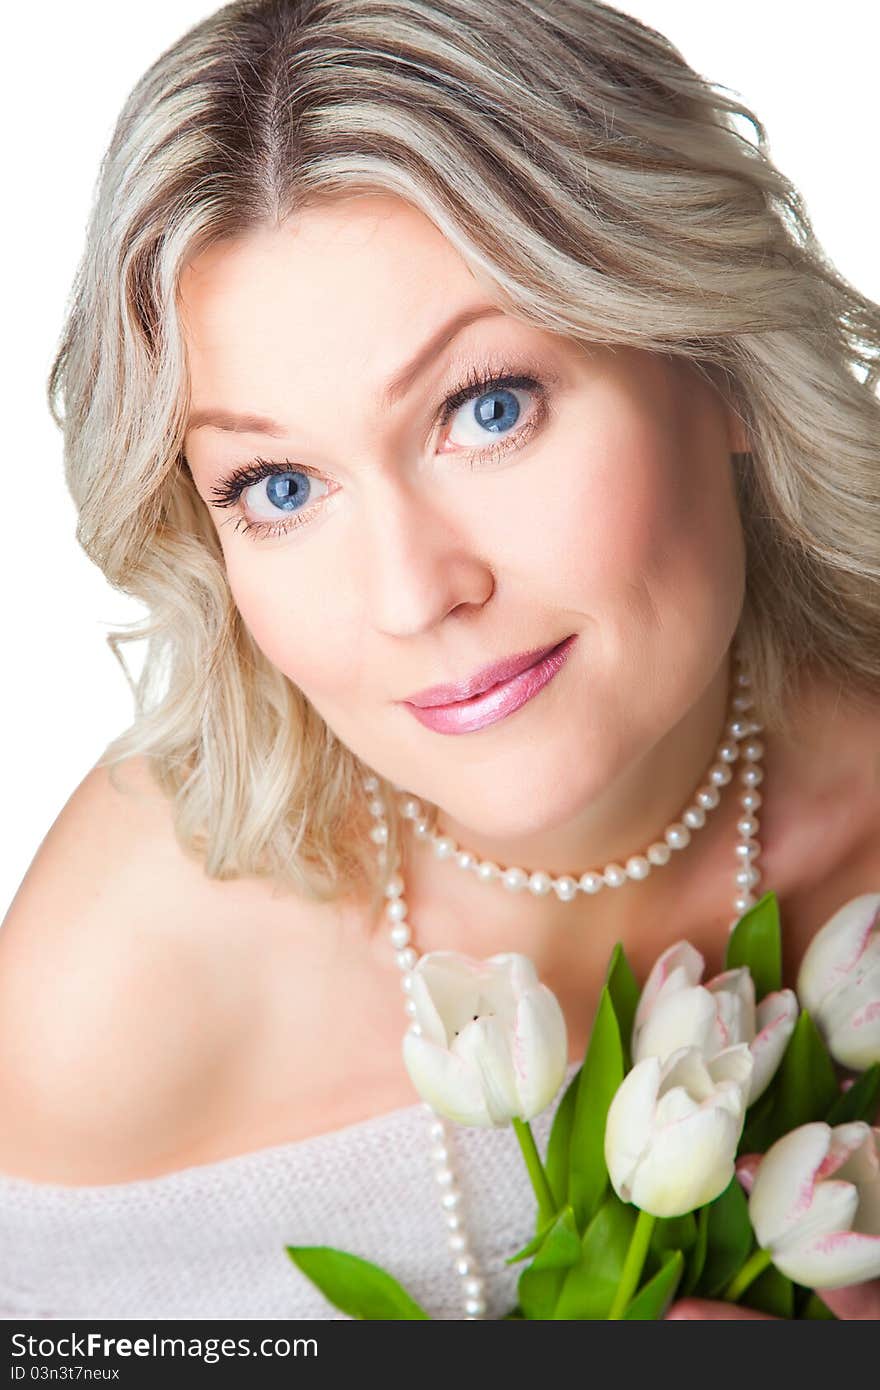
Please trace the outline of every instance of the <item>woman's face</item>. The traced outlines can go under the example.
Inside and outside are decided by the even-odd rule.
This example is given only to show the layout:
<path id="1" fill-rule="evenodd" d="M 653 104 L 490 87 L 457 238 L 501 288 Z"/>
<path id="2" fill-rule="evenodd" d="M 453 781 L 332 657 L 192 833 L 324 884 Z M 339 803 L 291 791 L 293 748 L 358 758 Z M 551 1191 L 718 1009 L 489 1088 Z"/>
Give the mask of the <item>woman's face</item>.
<path id="1" fill-rule="evenodd" d="M 463 260 L 425 215 L 392 196 L 350 198 L 304 212 L 280 229 L 255 232 L 200 253 L 184 271 L 180 289 L 193 390 L 184 454 L 218 531 L 233 597 L 258 646 L 306 696 L 331 728 L 370 768 L 490 835 L 519 836 L 558 824 L 601 793 L 686 714 L 722 664 L 740 613 L 744 582 L 744 553 L 729 452 L 749 447 L 717 393 L 686 364 L 631 348 L 582 349 L 496 309 Z M 573 635 L 566 659 L 537 694 L 503 716 L 429 728 L 403 700 L 428 686 L 462 681 L 492 661 L 558 644 Z M 275 475 L 249 480 L 237 500 L 220 505 L 232 474 L 259 459 L 273 462 Z"/>

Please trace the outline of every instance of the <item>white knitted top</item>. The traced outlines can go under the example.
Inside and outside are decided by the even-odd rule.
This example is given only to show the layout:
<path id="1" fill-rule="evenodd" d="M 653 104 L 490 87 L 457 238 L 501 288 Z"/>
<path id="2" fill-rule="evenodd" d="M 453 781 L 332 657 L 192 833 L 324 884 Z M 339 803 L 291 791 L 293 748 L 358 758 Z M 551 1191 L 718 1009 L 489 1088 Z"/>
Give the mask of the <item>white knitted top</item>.
<path id="1" fill-rule="evenodd" d="M 0 1174 L 0 1314 L 3 1318 L 80 1319 L 90 1317 L 149 1319 L 345 1318 L 292 1262 L 284 1245 L 329 1245 L 368 1258 L 388 1270 L 435 1319 L 464 1319 L 464 1294 L 456 1272 L 430 1154 L 429 1111 L 418 1103 L 326 1133 L 143 1180 L 107 1185 L 77 1186 L 34 1182 Z M 486 1317 L 499 1319 L 514 1306 L 521 1264 L 503 1263 L 534 1235 L 536 1202 L 513 1128 L 487 1129 L 452 1126 L 450 1149 L 471 1247 L 485 1281 Z M 562 1086 L 552 1104 L 530 1123 L 540 1152 L 544 1154 L 552 1120 L 564 1092 Z M 577 1068 L 573 1061 L 567 1068 L 566 1084 Z"/>

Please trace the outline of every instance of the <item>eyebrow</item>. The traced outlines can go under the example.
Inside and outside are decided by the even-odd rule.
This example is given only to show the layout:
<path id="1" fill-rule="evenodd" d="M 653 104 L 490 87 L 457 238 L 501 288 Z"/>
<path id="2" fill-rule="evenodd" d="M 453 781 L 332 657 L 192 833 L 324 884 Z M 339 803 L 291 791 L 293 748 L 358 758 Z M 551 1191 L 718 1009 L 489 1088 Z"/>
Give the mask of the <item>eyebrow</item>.
<path id="1" fill-rule="evenodd" d="M 404 395 L 433 359 L 462 331 L 472 323 L 485 317 L 503 314 L 503 310 L 491 303 L 467 307 L 445 323 L 425 342 L 412 359 L 387 382 L 379 398 L 384 409 L 388 409 Z M 225 409 L 206 407 L 193 412 L 187 423 L 187 432 L 208 426 L 225 432 L 262 434 L 277 438 L 285 438 L 288 432 L 284 425 L 268 417 L 256 414 L 240 414 Z"/>

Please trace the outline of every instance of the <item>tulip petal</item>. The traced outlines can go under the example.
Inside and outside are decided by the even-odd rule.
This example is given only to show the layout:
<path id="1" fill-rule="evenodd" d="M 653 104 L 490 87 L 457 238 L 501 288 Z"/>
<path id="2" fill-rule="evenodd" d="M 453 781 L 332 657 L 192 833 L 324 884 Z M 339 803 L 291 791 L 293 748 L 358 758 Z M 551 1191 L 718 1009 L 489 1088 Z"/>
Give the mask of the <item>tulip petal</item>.
<path id="1" fill-rule="evenodd" d="M 642 989 L 634 1020 L 634 1030 L 638 1031 L 653 1008 L 661 991 L 672 992 L 692 986 L 700 982 L 704 967 L 704 958 L 688 941 L 680 941 L 667 948 L 656 960 Z"/>
<path id="2" fill-rule="evenodd" d="M 483 973 L 481 962 L 454 951 L 433 951 L 422 956 L 412 972 L 423 979 L 446 1032 L 447 1044 L 477 1013 Z"/>
<path id="3" fill-rule="evenodd" d="M 815 1175 L 828 1154 L 831 1138 L 831 1126 L 818 1121 L 803 1125 L 783 1136 L 765 1153 L 755 1178 L 749 1200 L 749 1215 L 759 1243 L 764 1248 L 771 1248 L 793 1230 L 812 1202 Z"/>
<path id="4" fill-rule="evenodd" d="M 835 1059 L 845 1066 L 861 1071 L 880 1059 L 880 936 L 871 943 L 871 958 L 864 969 L 866 953 L 855 972 L 830 991 L 821 1002 L 816 1015 L 816 1020 Z"/>
<path id="5" fill-rule="evenodd" d="M 658 998 L 654 1007 L 646 1016 L 643 1026 L 636 1031 L 633 1060 L 637 1061 L 647 1056 L 657 1056 L 663 1061 L 679 1048 L 697 1046 L 704 1054 L 713 1048 L 716 1017 L 716 1002 L 705 988 L 698 986 L 685 988 Z"/>
<path id="6" fill-rule="evenodd" d="M 751 1047 L 754 1065 L 747 1103 L 752 1103 L 763 1093 L 775 1074 L 794 1029 L 798 1014 L 797 998 L 792 990 L 788 989 L 769 994 L 761 1002 L 756 1011 L 756 1023 L 758 1030 Z"/>
<path id="7" fill-rule="evenodd" d="M 811 1288 L 832 1289 L 864 1282 L 880 1276 L 880 1236 L 865 1235 L 850 1231 L 838 1231 L 789 1247 L 772 1258 L 779 1271 L 796 1282 Z"/>
<path id="8" fill-rule="evenodd" d="M 650 1140 L 655 1103 L 661 1079 L 661 1067 L 657 1057 L 647 1057 L 638 1063 L 627 1073 L 612 1099 L 607 1115 L 604 1144 L 605 1159 L 611 1182 L 618 1196 L 625 1201 L 631 1201 L 630 1183 L 643 1153 Z"/>
<path id="9" fill-rule="evenodd" d="M 568 1063 L 568 1042 L 565 1018 L 555 994 L 544 985 L 537 985 L 521 997 L 517 1007 L 513 1033 L 512 1056 L 515 1073 L 515 1082 L 519 1097 L 521 1118 L 528 1121 L 549 1105 L 565 1079 Z"/>
<path id="10" fill-rule="evenodd" d="M 508 1125 L 519 1108 L 519 1099 L 510 1047 L 510 1030 L 495 1017 L 489 1015 L 475 1019 L 462 1030 L 452 1044 L 452 1053 L 466 1063 L 471 1072 L 479 1078 L 487 1110 L 494 1126 Z"/>
<path id="11" fill-rule="evenodd" d="M 734 1174 L 734 1157 L 742 1124 L 726 1109 L 709 1101 L 684 1118 L 656 1130 L 634 1176 L 631 1200 L 639 1207 L 659 1217 L 670 1217 L 682 1215 L 712 1201 L 726 1188 Z"/>
<path id="12" fill-rule="evenodd" d="M 417 968 L 412 971 L 410 994 L 416 1009 L 414 1019 L 421 1027 L 423 1036 L 439 1047 L 447 1047 L 450 1040 L 443 1020 L 435 1004 L 427 981 L 424 975 Z"/>
<path id="13" fill-rule="evenodd" d="M 479 1079 L 461 1059 L 408 1029 L 403 1039 L 403 1060 L 411 1079 L 422 1099 L 438 1113 L 460 1124 L 484 1127 L 492 1125 Z"/>
<path id="14" fill-rule="evenodd" d="M 880 930 L 880 893 L 866 893 L 855 897 L 841 906 L 816 933 L 803 956 L 797 979 L 797 993 L 804 1006 L 815 1017 L 824 997 L 851 972 L 868 946 L 872 933 Z"/>

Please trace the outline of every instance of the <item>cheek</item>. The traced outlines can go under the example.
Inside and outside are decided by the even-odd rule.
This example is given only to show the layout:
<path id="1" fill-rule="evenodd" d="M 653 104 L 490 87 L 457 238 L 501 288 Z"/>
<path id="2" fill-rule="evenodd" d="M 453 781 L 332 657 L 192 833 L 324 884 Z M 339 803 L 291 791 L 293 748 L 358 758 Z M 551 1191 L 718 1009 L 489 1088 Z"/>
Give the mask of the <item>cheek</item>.
<path id="1" fill-rule="evenodd" d="M 353 674 L 357 638 L 340 610 L 331 586 L 316 585 L 313 575 L 297 565 L 288 544 L 280 543 L 272 555 L 249 556 L 242 545 L 226 556 L 227 576 L 232 598 L 255 642 L 265 656 L 295 684 L 306 690 L 337 689 Z M 249 542 L 257 550 L 260 542 Z"/>

